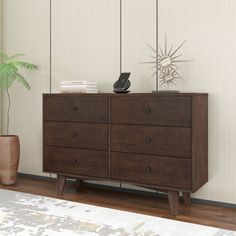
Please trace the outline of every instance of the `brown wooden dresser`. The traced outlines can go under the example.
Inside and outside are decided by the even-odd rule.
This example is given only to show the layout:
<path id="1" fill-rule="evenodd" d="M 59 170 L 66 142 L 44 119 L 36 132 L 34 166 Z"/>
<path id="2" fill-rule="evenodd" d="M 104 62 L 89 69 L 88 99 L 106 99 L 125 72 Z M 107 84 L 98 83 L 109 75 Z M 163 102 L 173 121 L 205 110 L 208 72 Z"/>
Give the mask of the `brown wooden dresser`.
<path id="1" fill-rule="evenodd" d="M 57 173 L 57 191 L 59 195 L 63 193 L 66 177 L 76 178 L 78 186 L 85 179 L 117 181 L 167 192 L 170 205 L 171 213 L 176 216 L 179 212 L 179 193 L 182 192 L 185 205 L 190 203 L 190 192 L 196 192 L 208 179 L 208 94 L 135 94 L 43 94 L 43 172 Z"/>

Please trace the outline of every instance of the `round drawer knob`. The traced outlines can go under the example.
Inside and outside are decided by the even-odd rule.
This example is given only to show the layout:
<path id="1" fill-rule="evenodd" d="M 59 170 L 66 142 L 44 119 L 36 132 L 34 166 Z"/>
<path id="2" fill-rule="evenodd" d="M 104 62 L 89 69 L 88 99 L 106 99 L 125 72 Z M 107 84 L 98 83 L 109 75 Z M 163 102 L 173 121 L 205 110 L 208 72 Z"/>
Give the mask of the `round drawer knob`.
<path id="1" fill-rule="evenodd" d="M 77 106 L 73 106 L 72 109 L 72 111 L 77 111 L 78 110 Z"/>
<path id="2" fill-rule="evenodd" d="M 146 143 L 151 143 L 151 141 L 152 141 L 150 137 L 147 137 L 145 140 Z"/>
<path id="3" fill-rule="evenodd" d="M 146 113 L 151 113 L 152 111 L 153 110 L 149 107 L 145 109 Z"/>
<path id="4" fill-rule="evenodd" d="M 77 163 L 77 159 L 73 159 L 72 161 L 75 165 Z"/>
<path id="5" fill-rule="evenodd" d="M 147 167 L 145 170 L 146 173 L 150 173 L 152 171 L 151 167 Z"/>
<path id="6" fill-rule="evenodd" d="M 78 135 L 75 131 L 72 135 L 73 138 L 76 138 Z"/>

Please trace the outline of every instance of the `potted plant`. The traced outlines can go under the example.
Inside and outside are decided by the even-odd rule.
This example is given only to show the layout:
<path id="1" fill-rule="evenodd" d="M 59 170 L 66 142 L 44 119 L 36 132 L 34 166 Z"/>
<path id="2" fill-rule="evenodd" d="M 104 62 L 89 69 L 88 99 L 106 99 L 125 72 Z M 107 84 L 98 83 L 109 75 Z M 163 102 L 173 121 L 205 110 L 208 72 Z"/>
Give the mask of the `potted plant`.
<path id="1" fill-rule="evenodd" d="M 22 54 L 17 54 L 9 57 L 9 56 L 2 52 L 0 52 L 0 88 L 6 91 L 6 93 L 8 100 L 7 119 L 7 123 L 6 134 L 0 136 L 0 175 L 1 183 L 5 185 L 11 185 L 15 183 L 18 169 L 20 152 L 20 146 L 19 137 L 16 135 L 9 135 L 10 114 L 11 100 L 9 90 L 15 81 L 16 81 L 23 85 L 26 89 L 30 90 L 30 85 L 21 73 L 19 72 L 23 69 L 33 70 L 37 70 L 38 68 L 37 66 L 17 59 L 19 57 L 24 55 Z"/>

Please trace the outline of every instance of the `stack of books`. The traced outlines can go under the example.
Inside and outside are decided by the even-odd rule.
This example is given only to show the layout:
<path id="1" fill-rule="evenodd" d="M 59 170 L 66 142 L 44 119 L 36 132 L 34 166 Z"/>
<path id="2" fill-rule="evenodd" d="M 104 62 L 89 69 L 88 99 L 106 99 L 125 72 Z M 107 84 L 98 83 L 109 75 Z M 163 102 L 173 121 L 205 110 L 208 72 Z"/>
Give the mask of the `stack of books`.
<path id="1" fill-rule="evenodd" d="M 97 82 L 93 82 L 84 80 L 79 80 L 77 81 L 61 81 L 61 86 L 60 84 L 61 89 L 61 93 L 98 93 L 98 91 Z"/>

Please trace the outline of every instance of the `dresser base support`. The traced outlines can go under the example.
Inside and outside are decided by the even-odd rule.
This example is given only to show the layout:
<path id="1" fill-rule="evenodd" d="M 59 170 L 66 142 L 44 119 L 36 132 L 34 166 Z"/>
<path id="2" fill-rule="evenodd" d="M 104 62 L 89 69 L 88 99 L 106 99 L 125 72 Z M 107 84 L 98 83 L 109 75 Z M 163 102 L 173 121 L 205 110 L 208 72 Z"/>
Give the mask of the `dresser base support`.
<path id="1" fill-rule="evenodd" d="M 172 215 L 177 216 L 179 213 L 179 192 L 177 191 L 168 191 L 168 197 L 170 209 Z"/>
<path id="2" fill-rule="evenodd" d="M 185 205 L 191 205 L 191 194 L 188 192 L 182 192 L 183 196 L 183 200 Z"/>
<path id="3" fill-rule="evenodd" d="M 170 209 L 171 214 L 175 216 L 179 215 L 180 210 L 179 191 L 166 191 L 168 195 L 168 198 Z M 66 181 L 66 176 L 62 175 L 57 175 L 57 195 L 63 195 L 65 185 Z M 182 192 L 183 196 L 184 204 L 189 205 L 191 204 L 191 200 L 190 193 L 186 192 Z M 75 186 L 77 191 L 79 191 L 83 183 L 83 180 L 78 178 L 76 178 L 76 181 Z"/>
<path id="4" fill-rule="evenodd" d="M 83 183 L 83 180 L 82 179 L 78 179 L 77 177 L 76 182 L 76 191 L 79 191 Z"/>
<path id="5" fill-rule="evenodd" d="M 57 195 L 63 195 L 65 185 L 66 179 L 66 177 L 61 175 L 57 175 Z"/>

